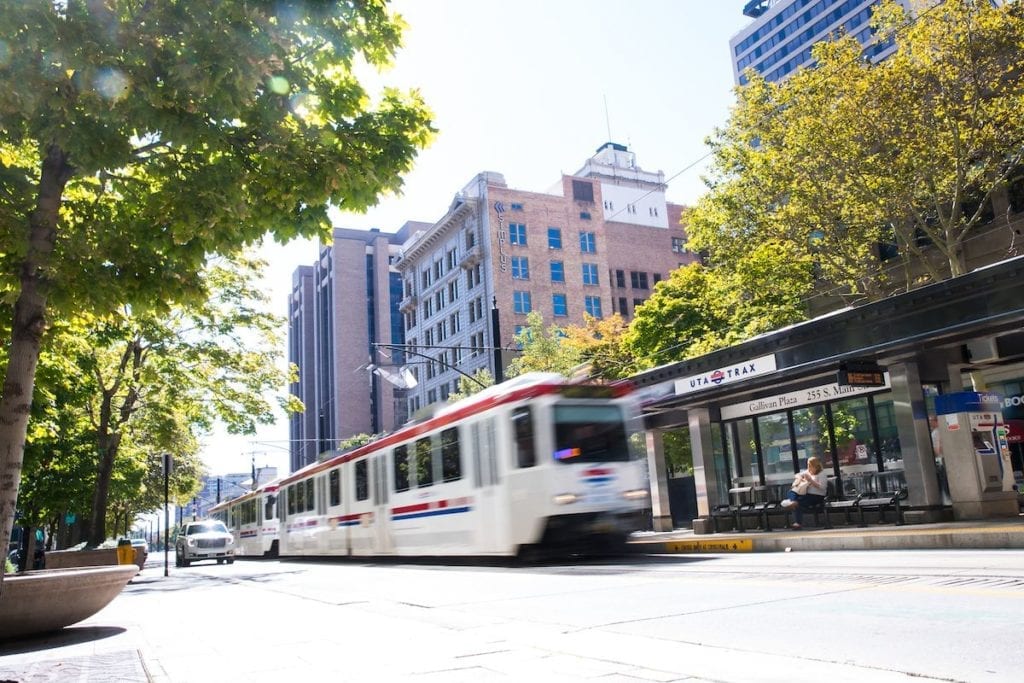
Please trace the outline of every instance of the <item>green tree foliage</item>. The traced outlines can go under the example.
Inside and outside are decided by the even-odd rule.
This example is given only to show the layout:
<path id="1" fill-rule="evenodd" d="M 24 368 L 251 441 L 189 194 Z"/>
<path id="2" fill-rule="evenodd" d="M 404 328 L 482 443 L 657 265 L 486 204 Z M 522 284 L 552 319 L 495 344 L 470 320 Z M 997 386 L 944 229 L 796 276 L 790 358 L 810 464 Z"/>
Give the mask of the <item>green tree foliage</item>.
<path id="1" fill-rule="evenodd" d="M 533 311 L 527 315 L 527 325 L 514 337 L 521 353 L 509 363 L 505 370 L 506 376 L 510 378 L 528 372 L 555 372 L 567 377 L 572 375 L 575 370 L 584 360 L 577 349 L 567 343 L 564 330 L 555 324 L 545 328 L 543 318 L 539 312 Z"/>
<path id="2" fill-rule="evenodd" d="M 381 0 L 348 3 L 242 2 L 235 0 L 167 0 L 159 2 L 31 2 L 0 0 L 0 14 L 7 29 L 0 41 L 0 80 L 12 87 L 0 88 L 0 289 L 13 310 L 4 388 L 0 403 L 0 534 L 8 534 L 12 526 L 41 339 L 48 323 L 74 312 L 104 316 L 121 306 L 167 312 L 177 303 L 206 299 L 202 273 L 210 254 L 234 254 L 271 232 L 278 240 L 326 234 L 328 203 L 359 211 L 375 203 L 382 192 L 397 191 L 416 153 L 433 134 L 427 111 L 417 94 L 386 90 L 373 101 L 355 76 L 355 66 L 386 66 L 399 46 L 402 24 Z"/>
<path id="3" fill-rule="evenodd" d="M 947 0 L 934 7 L 922 3 L 917 20 L 909 20 L 895 3 L 886 1 L 873 19 L 881 40 L 892 35 L 898 51 L 878 65 L 871 65 L 852 36 L 814 46 L 815 68 L 802 70 L 779 84 L 768 83 L 751 71 L 749 85 L 737 89 L 738 102 L 727 125 L 710 142 L 714 157 L 708 192 L 688 217 L 692 248 L 707 250 L 714 264 L 729 267 L 756 245 L 769 240 L 790 245 L 795 256 L 812 256 L 823 284 L 851 301 L 879 298 L 917 283 L 916 272 L 931 282 L 964 273 L 964 245 L 984 222 L 991 197 L 1020 164 L 1024 145 L 1024 83 L 1021 79 L 1020 55 L 1024 37 L 1024 13 L 1019 2 L 998 9 L 978 0 Z M 894 261 L 880 262 L 878 245 L 893 244 L 900 254 Z"/>
<path id="4" fill-rule="evenodd" d="M 494 384 L 494 377 L 487 368 L 482 368 L 474 372 L 472 376 L 460 376 L 458 382 L 458 391 L 449 394 L 448 403 L 453 403 L 468 397 Z"/>
<path id="5" fill-rule="evenodd" d="M 598 319 L 584 313 L 584 326 L 569 325 L 564 330 L 565 337 L 564 342 L 570 353 L 577 355 L 582 363 L 587 363 L 587 374 L 592 378 L 611 380 L 627 377 L 634 369 L 633 359 L 623 341 L 628 326 L 620 314 L 616 313 L 608 317 Z"/>
<path id="6" fill-rule="evenodd" d="M 760 334 L 804 319 L 806 315 L 805 297 L 812 288 L 812 268 L 809 256 L 798 254 L 788 243 L 766 242 L 751 247 L 728 264 L 710 268 L 694 263 L 677 269 L 665 280 L 657 284 L 651 297 L 635 311 L 635 317 L 623 338 L 623 346 L 634 356 L 637 367 L 647 368 L 708 353 Z"/>

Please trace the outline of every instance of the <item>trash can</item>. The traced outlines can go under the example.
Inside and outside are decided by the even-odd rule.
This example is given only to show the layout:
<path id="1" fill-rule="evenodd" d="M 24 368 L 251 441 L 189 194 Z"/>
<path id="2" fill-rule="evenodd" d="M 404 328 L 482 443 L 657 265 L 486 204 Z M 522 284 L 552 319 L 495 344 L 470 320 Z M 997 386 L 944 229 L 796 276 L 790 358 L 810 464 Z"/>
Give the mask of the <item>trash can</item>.
<path id="1" fill-rule="evenodd" d="M 120 539 L 117 544 L 117 556 L 119 565 L 128 564 L 135 564 L 135 550 L 131 543 L 130 539 Z"/>

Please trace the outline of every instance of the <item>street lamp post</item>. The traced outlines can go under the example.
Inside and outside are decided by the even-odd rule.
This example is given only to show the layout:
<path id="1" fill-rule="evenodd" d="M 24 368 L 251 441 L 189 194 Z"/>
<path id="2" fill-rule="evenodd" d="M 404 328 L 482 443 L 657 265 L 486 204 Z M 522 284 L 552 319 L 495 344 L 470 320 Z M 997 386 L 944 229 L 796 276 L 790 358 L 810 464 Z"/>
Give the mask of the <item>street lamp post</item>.
<path id="1" fill-rule="evenodd" d="M 473 382 L 482 388 L 488 387 L 475 377 L 452 365 L 415 350 L 408 345 L 386 344 L 384 343 L 374 342 L 370 344 L 377 349 L 381 348 L 399 351 L 427 359 L 429 361 L 438 363 L 443 366 L 455 371 Z M 377 366 L 371 363 L 368 367 L 371 369 Z"/>

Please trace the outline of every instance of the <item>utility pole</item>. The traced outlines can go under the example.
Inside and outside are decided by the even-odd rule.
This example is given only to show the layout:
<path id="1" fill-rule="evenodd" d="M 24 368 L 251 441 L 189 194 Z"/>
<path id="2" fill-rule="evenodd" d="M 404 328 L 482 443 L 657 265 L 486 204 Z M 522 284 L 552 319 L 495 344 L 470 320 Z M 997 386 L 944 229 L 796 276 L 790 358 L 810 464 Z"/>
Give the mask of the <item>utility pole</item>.
<path id="1" fill-rule="evenodd" d="M 504 379 L 502 360 L 499 311 L 495 295 L 492 299 L 491 319 L 493 352 L 494 358 L 494 372 L 495 384 L 503 383 Z"/>

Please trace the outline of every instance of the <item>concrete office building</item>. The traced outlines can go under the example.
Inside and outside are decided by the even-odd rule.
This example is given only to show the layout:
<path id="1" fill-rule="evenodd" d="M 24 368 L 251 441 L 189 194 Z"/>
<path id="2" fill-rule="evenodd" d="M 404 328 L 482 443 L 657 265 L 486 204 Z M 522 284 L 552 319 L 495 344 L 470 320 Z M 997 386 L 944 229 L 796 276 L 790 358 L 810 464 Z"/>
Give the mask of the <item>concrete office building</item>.
<path id="1" fill-rule="evenodd" d="M 358 433 L 378 433 L 391 430 L 406 420 L 406 402 L 399 388 L 383 380 L 367 367 L 375 344 L 402 345 L 404 338 L 397 311 L 401 292 L 401 280 L 393 268 L 403 241 L 423 224 L 409 223 L 396 233 L 388 234 L 375 230 L 334 229 L 332 243 L 320 247 L 319 260 L 312 266 L 301 266 L 294 272 L 289 307 L 289 361 L 299 368 L 299 377 L 289 390 L 305 404 L 305 412 L 290 417 L 290 465 L 292 472 L 316 460 L 319 454 L 336 447 L 339 442 Z"/>
<path id="2" fill-rule="evenodd" d="M 639 169 L 634 154 L 622 145 L 610 142 L 602 145 L 575 175 L 564 175 L 558 185 L 546 193 L 510 189 L 500 173 L 482 172 L 457 194 L 443 218 L 411 235 L 395 265 L 403 281 L 402 310 L 405 338 L 412 355 L 407 358 L 419 384 L 407 395 L 410 413 L 444 399 L 458 388 L 459 377 L 486 368 L 495 374 L 495 347 L 501 349 L 501 364 L 511 361 L 514 335 L 525 325 L 528 312 L 539 311 L 547 324 L 583 324 L 585 312 L 597 318 L 615 312 L 631 319 L 634 310 L 672 269 L 697 259 L 684 250 L 686 237 L 679 220 L 684 207 L 666 202 L 664 173 Z M 492 309 L 497 306 L 498 334 L 492 327 Z"/>

